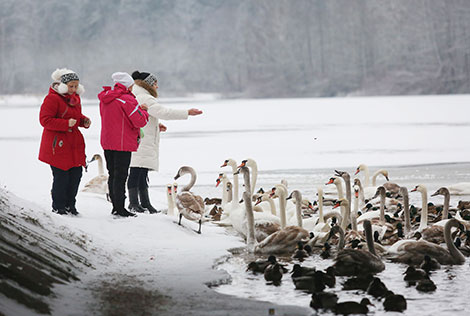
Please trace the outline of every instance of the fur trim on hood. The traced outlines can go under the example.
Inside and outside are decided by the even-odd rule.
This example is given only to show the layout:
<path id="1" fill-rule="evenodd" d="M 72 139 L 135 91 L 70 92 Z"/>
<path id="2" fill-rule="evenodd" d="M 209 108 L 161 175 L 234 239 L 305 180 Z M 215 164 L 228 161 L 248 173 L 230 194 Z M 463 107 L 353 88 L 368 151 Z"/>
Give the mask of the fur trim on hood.
<path id="1" fill-rule="evenodd" d="M 155 89 L 151 86 L 142 80 L 138 79 L 137 79 L 133 81 L 135 82 L 135 84 L 143 88 L 149 92 L 149 94 L 156 98 L 158 97 L 158 93 L 157 93 L 156 89 Z"/>

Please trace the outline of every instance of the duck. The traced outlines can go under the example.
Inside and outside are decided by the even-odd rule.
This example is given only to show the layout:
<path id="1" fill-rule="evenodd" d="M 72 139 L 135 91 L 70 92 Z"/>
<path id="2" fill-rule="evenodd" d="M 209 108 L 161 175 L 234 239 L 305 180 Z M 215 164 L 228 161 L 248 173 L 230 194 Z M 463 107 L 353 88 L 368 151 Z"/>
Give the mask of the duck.
<path id="1" fill-rule="evenodd" d="M 302 261 L 310 255 L 308 253 L 305 249 L 304 251 L 304 246 L 303 242 L 299 241 L 298 241 L 296 250 L 292 256 L 293 259 L 297 259 L 300 261 Z"/>
<path id="2" fill-rule="evenodd" d="M 320 292 L 321 292 L 326 288 L 323 276 L 325 274 L 320 271 L 316 271 L 311 274 L 307 275 L 303 275 L 298 277 L 292 278 L 294 284 L 296 289 L 305 291 L 309 293 Z"/>
<path id="3" fill-rule="evenodd" d="M 84 192 L 89 192 L 93 193 L 109 195 L 108 180 L 108 175 L 104 173 L 103 160 L 100 154 L 94 154 L 88 164 L 94 161 L 98 161 L 98 175 L 96 176 L 86 183 L 81 191 Z"/>
<path id="4" fill-rule="evenodd" d="M 393 292 L 389 291 L 386 295 L 385 299 L 383 303 L 384 309 L 386 311 L 393 311 L 402 312 L 407 309 L 407 302 L 404 296 L 399 294 L 394 294 Z"/>
<path id="5" fill-rule="evenodd" d="M 425 270 L 418 268 L 413 267 L 415 266 L 409 266 L 405 272 L 404 273 L 404 281 L 407 281 L 407 283 L 412 285 L 416 284 L 416 282 L 420 280 L 429 278 L 428 274 Z"/>
<path id="6" fill-rule="evenodd" d="M 374 277 L 372 281 L 369 285 L 367 289 L 367 293 L 370 295 L 374 296 L 376 298 L 385 297 L 388 291 L 388 290 L 385 284 L 378 277 Z"/>
<path id="7" fill-rule="evenodd" d="M 336 305 L 338 300 L 338 296 L 334 293 L 326 292 L 313 292 L 312 294 L 312 298 L 310 303 L 310 307 L 317 310 L 320 309 L 330 310 L 334 308 L 335 308 Z"/>
<path id="8" fill-rule="evenodd" d="M 434 282 L 430 279 L 423 279 L 419 281 L 416 287 L 417 290 L 421 292 L 432 292 L 436 290 L 437 288 Z"/>
<path id="9" fill-rule="evenodd" d="M 439 270 L 441 267 L 439 263 L 436 259 L 432 258 L 428 255 L 425 255 L 423 261 L 420 265 L 420 268 L 428 273 L 431 271 L 435 270 Z"/>
<path id="10" fill-rule="evenodd" d="M 279 285 L 283 276 L 283 269 L 281 265 L 277 262 L 276 263 L 270 264 L 265 268 L 264 273 L 264 277 L 267 282 L 270 282 L 275 285 Z"/>
<path id="11" fill-rule="evenodd" d="M 276 257 L 274 255 L 270 255 L 267 259 L 259 259 L 255 261 L 250 262 L 247 267 L 246 271 L 250 271 L 254 273 L 264 273 L 264 271 L 268 265 L 276 263 L 277 261 Z"/>
<path id="12" fill-rule="evenodd" d="M 291 276 L 293 279 L 296 278 L 304 276 L 314 275 L 315 271 L 316 273 L 316 268 L 314 267 L 306 267 L 296 263 L 297 264 L 294 264 L 291 272 Z"/>
<path id="13" fill-rule="evenodd" d="M 394 262 L 399 262 L 416 265 L 420 264 L 424 260 L 424 256 L 426 255 L 437 260 L 442 265 L 454 264 L 459 265 L 463 264 L 465 262 L 465 258 L 462 254 L 456 247 L 453 242 L 451 235 L 451 229 L 454 227 L 464 230 L 463 226 L 457 219 L 450 219 L 446 224 L 444 228 L 444 237 L 447 249 L 439 245 L 423 240 L 415 241 L 417 240 L 405 240 L 397 243 L 401 244 L 394 248 L 396 255 L 390 258 Z"/>
<path id="14" fill-rule="evenodd" d="M 338 303 L 332 308 L 335 314 L 345 315 L 356 314 L 366 314 L 369 312 L 368 305 L 372 305 L 369 299 L 365 298 L 364 298 L 358 303 L 353 301 L 349 301 Z"/>
<path id="15" fill-rule="evenodd" d="M 182 166 L 178 171 L 174 179 L 176 180 L 182 176 L 186 174 L 190 174 L 191 176 L 190 182 L 186 186 L 182 188 L 182 192 L 176 196 L 176 205 L 179 211 L 179 220 L 178 225 L 181 225 L 181 220 L 183 216 L 187 219 L 193 221 L 197 221 L 199 224 L 198 234 L 201 234 L 201 229 L 203 216 L 205 211 L 203 198 L 189 191 L 194 185 L 197 178 L 195 170 L 189 166 Z"/>
<path id="16" fill-rule="evenodd" d="M 373 279 L 373 275 L 369 273 L 368 273 L 364 275 L 360 275 L 347 279 L 342 285 L 342 289 L 345 290 L 361 290 L 366 291 Z"/>
<path id="17" fill-rule="evenodd" d="M 344 249 L 338 252 L 335 261 L 334 267 L 337 275 L 342 276 L 348 276 L 371 273 L 377 273 L 382 271 L 386 268 L 384 264 L 376 254 L 373 241 L 371 224 L 369 220 L 364 220 L 364 228 L 369 251 L 358 249 Z"/>

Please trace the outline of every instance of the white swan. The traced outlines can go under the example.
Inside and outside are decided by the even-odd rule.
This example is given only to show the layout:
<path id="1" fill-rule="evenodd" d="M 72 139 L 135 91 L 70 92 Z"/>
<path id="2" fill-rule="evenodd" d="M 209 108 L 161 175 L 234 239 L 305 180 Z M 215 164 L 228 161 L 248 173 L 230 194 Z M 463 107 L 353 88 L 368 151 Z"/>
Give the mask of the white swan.
<path id="1" fill-rule="evenodd" d="M 448 189 L 450 194 L 453 195 L 470 195 L 470 182 L 463 182 L 459 183 L 447 186 Z"/>
<path id="2" fill-rule="evenodd" d="M 330 226 L 326 221 L 324 217 L 323 204 L 323 190 L 321 187 L 317 187 L 318 203 L 318 212 L 319 214 L 317 223 L 313 229 L 313 232 L 327 232 L 330 230 Z"/>
<path id="3" fill-rule="evenodd" d="M 344 198 L 343 190 L 341 180 L 340 181 L 339 177 L 331 177 L 327 183 L 324 185 L 334 184 L 336 187 L 337 191 L 338 199 Z"/>
<path id="4" fill-rule="evenodd" d="M 167 188 L 166 192 L 168 208 L 167 215 L 172 216 L 174 216 L 175 202 L 174 198 L 173 197 L 174 193 L 173 192 L 173 188 L 172 184 L 167 184 Z"/>
<path id="5" fill-rule="evenodd" d="M 216 187 L 218 187 L 221 182 L 222 184 L 222 194 L 221 205 L 222 209 L 225 209 L 226 205 L 228 202 L 228 191 L 227 189 L 228 179 L 225 173 L 220 173 L 217 179 L 216 180 Z"/>
<path id="6" fill-rule="evenodd" d="M 199 225 L 198 233 L 201 233 L 202 218 L 203 218 L 205 209 L 203 199 L 198 195 L 196 195 L 190 191 L 196 181 L 196 174 L 195 170 L 191 167 L 187 166 L 182 166 L 178 171 L 174 179 L 176 180 L 180 177 L 184 175 L 189 173 L 191 175 L 191 179 L 189 183 L 183 188 L 181 193 L 176 196 L 176 205 L 180 213 L 179 216 L 179 220 L 178 224 L 181 225 L 181 220 L 183 215 L 187 219 L 193 221 L 198 221 Z"/>
<path id="7" fill-rule="evenodd" d="M 231 158 L 228 159 L 227 158 L 221 166 L 221 168 L 224 167 L 229 166 L 232 168 L 233 182 L 233 200 L 237 201 L 238 204 L 239 198 L 239 181 L 238 174 L 235 174 L 238 168 L 237 169 L 237 164 L 235 160 Z"/>
<path id="8" fill-rule="evenodd" d="M 240 168 L 246 166 L 250 168 L 251 168 L 251 182 L 250 180 L 251 186 L 251 192 L 252 196 L 253 196 L 257 180 L 258 172 L 258 167 L 256 162 L 254 159 L 248 158 L 250 159 L 243 160 L 241 164 L 237 167 Z"/>
<path id="9" fill-rule="evenodd" d="M 108 183 L 108 175 L 104 173 L 103 162 L 101 155 L 95 154 L 92 158 L 88 163 L 88 164 L 94 161 L 98 161 L 98 175 L 93 178 L 84 185 L 82 192 L 90 192 L 100 194 L 109 194 Z"/>
<path id="10" fill-rule="evenodd" d="M 312 217 L 305 219 L 302 218 L 302 196 L 301 192 L 297 190 L 293 190 L 290 195 L 287 199 L 292 199 L 292 197 L 295 201 L 296 213 L 296 221 L 294 224 L 299 227 L 304 228 L 309 231 L 313 230 L 316 225 L 318 221 L 318 217 Z"/>
<path id="11" fill-rule="evenodd" d="M 416 186 L 414 186 L 416 187 L 409 192 L 415 192 L 417 191 L 421 193 L 422 201 L 422 206 L 420 218 L 420 224 L 417 231 L 420 232 L 425 229 L 428 225 L 428 204 L 427 189 L 425 185 L 421 184 Z"/>
<path id="12" fill-rule="evenodd" d="M 363 185 L 364 195 L 365 199 L 369 200 L 375 195 L 377 188 L 376 182 L 377 176 L 381 174 L 385 177 L 388 182 L 389 180 L 388 175 L 388 171 L 384 169 L 377 170 L 373 175 L 372 180 L 372 184 L 370 187 L 369 182 L 369 175 L 370 175 L 368 166 L 364 164 L 360 164 L 357 168 L 355 174 L 356 176 L 359 172 L 363 171 L 364 173 L 364 181 Z"/>

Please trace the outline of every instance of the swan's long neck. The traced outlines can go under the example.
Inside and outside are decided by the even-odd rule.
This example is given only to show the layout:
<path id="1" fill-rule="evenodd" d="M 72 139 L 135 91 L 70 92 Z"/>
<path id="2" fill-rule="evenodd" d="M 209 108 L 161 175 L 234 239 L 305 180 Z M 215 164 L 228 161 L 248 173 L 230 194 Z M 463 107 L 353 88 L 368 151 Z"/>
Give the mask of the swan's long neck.
<path id="1" fill-rule="evenodd" d="M 323 189 L 321 188 L 317 188 L 318 194 L 318 203 L 319 215 L 319 219 L 318 223 L 325 223 L 325 221 L 323 211 Z"/>
<path id="2" fill-rule="evenodd" d="M 366 165 L 363 166 L 364 176 L 364 186 L 367 187 L 369 186 L 369 182 L 371 182 L 369 180 L 370 176 L 369 169 Z"/>
<path id="3" fill-rule="evenodd" d="M 190 190 L 194 185 L 197 178 L 196 173 L 192 168 L 188 170 L 187 173 L 190 173 L 191 177 L 191 179 L 189 183 L 184 187 L 183 186 L 182 191 L 190 191 Z"/>
<path id="4" fill-rule="evenodd" d="M 385 190 L 381 190 L 380 193 L 380 216 L 379 221 L 380 219 L 380 224 L 383 225 L 385 224 L 385 204 L 386 194 Z"/>
<path id="5" fill-rule="evenodd" d="M 372 186 L 376 187 L 374 186 L 376 186 L 376 181 L 379 174 L 382 174 L 382 170 L 379 170 L 375 172 L 372 177 Z"/>
<path id="6" fill-rule="evenodd" d="M 369 220 L 365 220 L 363 226 L 364 224 L 364 229 L 369 252 L 375 255 L 376 255 L 373 237 L 372 234 L 372 229 L 371 224 Z"/>
<path id="7" fill-rule="evenodd" d="M 296 202 L 296 210 L 297 226 L 299 227 L 303 227 L 302 218 L 302 213 L 301 209 L 302 201 L 302 196 L 300 192 L 301 191 L 296 190 L 292 192 Z"/>
<path id="8" fill-rule="evenodd" d="M 169 216 L 173 216 L 174 214 L 174 202 L 172 197 L 172 193 L 170 195 L 170 193 L 168 189 L 167 190 L 167 194 L 166 192 L 167 197 L 168 209 L 168 214 Z M 173 187 L 170 187 L 170 191 L 172 192 L 172 188 Z"/>
<path id="9" fill-rule="evenodd" d="M 418 230 L 421 231 L 427 227 L 428 215 L 428 204 L 427 206 L 428 201 L 427 194 L 427 190 L 423 187 L 420 192 L 421 192 L 422 198 L 422 207 L 420 223 Z"/>
<path id="10" fill-rule="evenodd" d="M 340 225 L 344 232 L 346 230 L 348 225 L 349 225 L 350 214 L 350 210 L 349 203 L 347 200 L 343 200 L 341 204 L 341 215 L 343 219 Z"/>
<path id="11" fill-rule="evenodd" d="M 249 249 L 253 249 L 255 244 L 256 239 L 255 238 L 255 230 L 254 217 L 252 204 L 251 200 L 251 196 L 249 192 L 245 191 L 243 194 L 243 198 L 245 203 L 246 216 L 247 220 L 247 245 Z"/>
<path id="12" fill-rule="evenodd" d="M 444 195 L 444 203 L 442 215 L 442 219 L 448 219 L 449 209 L 450 199 L 450 195 L 449 191 L 446 191 Z"/>
<path id="13" fill-rule="evenodd" d="M 338 227 L 339 239 L 338 246 L 338 250 L 340 250 L 344 249 L 345 243 L 345 235 L 344 230 L 340 227 Z"/>
<path id="14" fill-rule="evenodd" d="M 351 220 L 352 230 L 357 231 L 357 217 L 359 206 L 359 198 L 357 197 L 355 197 L 354 202 L 354 208 L 352 212 L 351 213 Z"/>
<path id="15" fill-rule="evenodd" d="M 403 198 L 403 209 L 405 221 L 405 233 L 410 233 L 412 229 L 411 224 L 409 206 L 409 202 L 408 191 L 406 187 L 402 187 L 402 190 L 399 192 L 402 194 Z"/>
<path id="16" fill-rule="evenodd" d="M 284 229 L 286 226 L 286 195 L 283 189 L 278 189 L 278 197 L 279 199 L 280 213 L 281 229 Z"/>
<path id="17" fill-rule="evenodd" d="M 271 214 L 277 216 L 275 203 L 274 203 L 273 199 L 268 196 L 265 200 L 269 203 L 271 211 Z"/>
<path id="18" fill-rule="evenodd" d="M 337 189 L 338 193 L 338 199 L 344 198 L 344 196 L 342 186 L 340 181 L 335 181 L 334 183 Z"/>
<path id="19" fill-rule="evenodd" d="M 251 164 L 252 174 L 251 189 L 251 193 L 253 196 L 256 185 L 258 172 L 257 164 L 253 161 L 253 164 Z"/>
<path id="20" fill-rule="evenodd" d="M 359 179 L 355 179 L 354 183 L 359 187 L 359 197 L 361 204 L 361 206 L 365 205 L 365 199 L 363 187 L 361 181 Z"/>
<path id="21" fill-rule="evenodd" d="M 227 182 L 227 185 L 225 191 L 226 189 L 227 195 L 227 203 L 228 203 L 232 202 L 233 198 L 233 195 L 232 186 L 229 186 L 229 182 Z"/>
<path id="22" fill-rule="evenodd" d="M 346 195 L 346 199 L 348 200 L 349 204 L 349 208 L 350 208 L 352 204 L 351 193 L 351 183 L 349 174 L 347 174 L 343 177 L 344 183 L 345 181 Z M 351 209 L 348 210 L 351 211 Z"/>
<path id="23" fill-rule="evenodd" d="M 237 170 L 237 165 L 235 161 L 231 159 L 229 159 L 229 166 L 233 167 L 232 168 L 233 180 L 233 195 L 234 199 L 238 204 L 239 198 L 239 179 L 238 174 L 235 174 Z"/>
<path id="24" fill-rule="evenodd" d="M 98 174 L 100 175 L 104 175 L 103 161 L 101 156 L 98 156 L 97 161 L 98 159 Z"/>
<path id="25" fill-rule="evenodd" d="M 446 224 L 444 228 L 444 236 L 445 242 L 449 252 L 453 258 L 455 263 L 461 263 L 465 262 L 465 258 L 462 254 L 456 247 L 452 240 L 451 231 L 452 227 L 454 227 L 458 228 L 459 226 L 459 222 L 455 219 L 450 219 Z"/>
<path id="26" fill-rule="evenodd" d="M 228 197 L 227 186 L 228 180 L 225 174 L 222 177 L 222 203 L 221 201 L 222 206 L 225 206 L 228 202 Z"/>
<path id="27" fill-rule="evenodd" d="M 246 167 L 241 167 L 241 172 L 243 175 L 244 182 L 245 188 L 245 192 L 249 192 L 253 196 L 252 191 L 250 179 L 250 172 L 248 168 Z"/>

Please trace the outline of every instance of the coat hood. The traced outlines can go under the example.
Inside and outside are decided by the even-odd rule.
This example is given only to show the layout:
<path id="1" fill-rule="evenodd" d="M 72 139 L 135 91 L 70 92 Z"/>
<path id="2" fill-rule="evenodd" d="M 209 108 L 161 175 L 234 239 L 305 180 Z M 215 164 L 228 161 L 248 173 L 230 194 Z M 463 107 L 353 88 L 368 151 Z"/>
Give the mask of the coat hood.
<path id="1" fill-rule="evenodd" d="M 104 103 L 105 104 L 112 102 L 114 99 L 118 98 L 124 94 L 128 94 L 130 93 L 128 89 L 123 85 L 119 83 L 116 83 L 112 89 L 110 86 L 103 86 L 103 91 L 98 94 L 98 99 Z"/>

